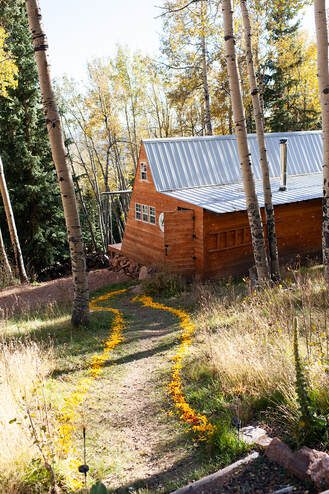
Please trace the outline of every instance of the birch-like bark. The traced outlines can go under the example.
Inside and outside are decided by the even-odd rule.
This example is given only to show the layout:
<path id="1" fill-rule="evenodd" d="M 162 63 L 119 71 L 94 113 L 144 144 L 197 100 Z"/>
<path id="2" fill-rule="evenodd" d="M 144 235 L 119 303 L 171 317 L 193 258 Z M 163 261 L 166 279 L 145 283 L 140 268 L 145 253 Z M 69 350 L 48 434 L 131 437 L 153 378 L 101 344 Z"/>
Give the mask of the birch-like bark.
<path id="1" fill-rule="evenodd" d="M 253 252 L 258 280 L 261 283 L 269 281 L 270 276 L 264 238 L 262 221 L 255 186 L 251 163 L 247 137 L 246 124 L 237 65 L 235 49 L 235 40 L 233 32 L 233 16 L 231 0 L 223 0 L 222 6 L 224 25 L 224 31 L 225 51 L 232 103 L 235 130 L 242 173 L 248 217 L 251 233 Z"/>
<path id="2" fill-rule="evenodd" d="M 201 40 L 202 72 L 203 85 L 205 108 L 205 114 L 204 118 L 206 130 L 206 135 L 213 135 L 212 124 L 211 119 L 210 98 L 208 78 L 207 48 L 206 37 L 206 6 L 204 0 L 201 0 L 200 4 L 201 6 Z"/>
<path id="3" fill-rule="evenodd" d="M 22 253 L 18 235 L 13 211 L 7 186 L 4 171 L 3 162 L 0 156 L 0 191 L 3 203 L 8 226 L 11 242 L 14 254 L 16 268 L 17 270 L 17 274 L 22 284 L 23 283 L 28 283 L 28 278 L 26 272 Z"/>
<path id="4" fill-rule="evenodd" d="M 323 254 L 324 272 L 327 283 L 329 283 L 329 81 L 328 58 L 328 36 L 326 12 L 326 0 L 314 0 L 314 9 L 317 45 L 317 66 L 320 98 L 322 119 L 323 139 L 323 215 L 322 232 Z"/>
<path id="5" fill-rule="evenodd" d="M 264 120 L 261 103 L 259 95 L 259 89 L 257 85 L 254 64 L 252 49 L 251 32 L 251 28 L 249 15 L 246 0 L 240 0 L 244 33 L 244 39 L 250 90 L 255 120 L 256 130 L 262 175 L 264 198 L 264 204 L 266 217 L 267 233 L 271 274 L 274 281 L 280 281 L 280 271 L 276 232 L 274 211 L 270 181 L 269 167 L 265 141 L 264 124 Z"/>
<path id="6" fill-rule="evenodd" d="M 0 262 L 2 265 L 4 273 L 4 277 L 6 281 L 9 281 L 9 283 L 13 281 L 13 276 L 11 268 L 6 251 L 5 245 L 3 239 L 1 228 L 0 229 Z"/>
<path id="7" fill-rule="evenodd" d="M 60 119 L 52 86 L 47 56 L 48 43 L 41 23 L 41 14 L 38 0 L 26 0 L 26 5 L 30 29 L 32 36 L 34 50 L 42 96 L 47 127 L 53 159 L 56 168 L 61 194 L 68 237 L 72 267 L 74 295 L 72 317 L 72 325 L 77 326 L 88 322 L 88 302 L 89 296 L 85 254 L 77 205 L 71 171 L 66 159 L 66 154 Z"/>

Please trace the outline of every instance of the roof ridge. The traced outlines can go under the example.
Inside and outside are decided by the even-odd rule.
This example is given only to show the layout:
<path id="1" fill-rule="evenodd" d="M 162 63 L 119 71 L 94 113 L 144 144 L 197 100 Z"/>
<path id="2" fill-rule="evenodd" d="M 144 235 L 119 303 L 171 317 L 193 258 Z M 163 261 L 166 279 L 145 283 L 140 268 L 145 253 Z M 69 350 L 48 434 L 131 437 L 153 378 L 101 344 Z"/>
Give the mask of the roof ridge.
<path id="1" fill-rule="evenodd" d="M 179 141 L 186 141 L 209 140 L 236 140 L 235 134 L 230 134 L 224 135 L 220 135 L 204 136 L 180 136 L 176 137 L 156 138 L 142 139 L 142 143 L 162 142 Z M 279 132 L 265 133 L 265 137 L 272 138 L 270 137 L 291 136 L 297 136 L 310 134 L 312 135 L 321 134 L 323 130 L 309 130 L 307 131 L 289 131 Z M 257 137 L 257 133 L 247 133 L 248 138 Z"/>

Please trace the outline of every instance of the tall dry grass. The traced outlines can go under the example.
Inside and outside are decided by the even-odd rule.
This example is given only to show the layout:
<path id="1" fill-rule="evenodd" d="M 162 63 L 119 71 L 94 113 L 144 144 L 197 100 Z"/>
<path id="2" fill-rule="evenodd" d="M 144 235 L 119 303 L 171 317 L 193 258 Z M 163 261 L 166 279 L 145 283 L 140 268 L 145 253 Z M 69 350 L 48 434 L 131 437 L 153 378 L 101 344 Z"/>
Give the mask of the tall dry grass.
<path id="1" fill-rule="evenodd" d="M 229 284 L 221 288 L 220 293 L 205 291 L 200 298 L 200 307 L 197 314 L 197 323 L 201 330 L 190 370 L 191 377 L 195 378 L 207 372 L 218 391 L 230 401 L 238 400 L 242 420 L 246 423 L 254 418 L 260 411 L 271 422 L 282 422 L 292 435 L 299 419 L 298 405 L 295 387 L 296 378 L 293 347 L 293 320 L 296 315 L 299 320 L 300 331 L 299 346 L 309 381 L 309 387 L 313 404 L 318 413 L 329 416 L 329 291 L 320 272 L 312 269 L 305 274 L 292 273 L 287 281 L 281 286 L 257 292 L 251 295 L 243 294 L 243 288 Z"/>
<path id="2" fill-rule="evenodd" d="M 29 492 L 27 485 L 29 476 L 34 477 L 33 464 L 36 459 L 40 459 L 40 447 L 45 448 L 46 435 L 49 433 L 48 426 L 44 426 L 47 416 L 47 406 L 42 389 L 53 366 L 51 351 L 42 349 L 36 342 L 17 342 L 0 342 L 0 426 L 1 430 L 0 437 L 0 491 L 12 494 Z M 33 433 L 31 421 L 35 430 Z"/>

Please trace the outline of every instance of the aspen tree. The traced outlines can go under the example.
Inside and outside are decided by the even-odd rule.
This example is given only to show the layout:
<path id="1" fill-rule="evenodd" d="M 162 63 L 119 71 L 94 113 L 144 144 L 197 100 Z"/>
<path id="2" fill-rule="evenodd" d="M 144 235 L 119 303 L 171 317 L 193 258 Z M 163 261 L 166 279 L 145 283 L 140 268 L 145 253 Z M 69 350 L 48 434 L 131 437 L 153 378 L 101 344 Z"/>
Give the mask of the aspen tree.
<path id="1" fill-rule="evenodd" d="M 26 0 L 26 6 L 38 72 L 45 113 L 47 127 L 53 159 L 56 168 L 61 194 L 68 237 L 72 267 L 74 295 L 72 317 L 72 323 L 75 327 L 88 321 L 88 300 L 89 296 L 85 254 L 79 217 L 71 171 L 67 162 L 64 142 L 59 115 L 52 86 L 47 55 L 48 44 L 41 22 L 41 13 L 38 0 Z"/>
<path id="2" fill-rule="evenodd" d="M 264 127 L 264 120 L 259 91 L 257 85 L 254 64 L 252 49 L 252 39 L 250 20 L 246 0 L 240 0 L 242 16 L 244 36 L 244 40 L 250 90 L 255 120 L 258 148 L 259 149 L 260 163 L 262 174 L 264 198 L 264 204 L 266 220 L 268 245 L 269 249 L 270 267 L 272 279 L 276 281 L 280 280 L 280 272 L 275 222 L 274 208 L 273 206 L 269 170 L 265 140 Z"/>
<path id="3" fill-rule="evenodd" d="M 3 163 L 0 156 L 0 191 L 3 203 L 8 226 L 10 237 L 15 259 L 15 263 L 17 271 L 19 278 L 22 283 L 28 283 L 28 278 L 26 272 L 22 253 L 18 235 L 13 211 L 5 177 Z"/>
<path id="4" fill-rule="evenodd" d="M 258 279 L 260 283 L 269 281 L 270 276 L 264 238 L 262 221 L 255 186 L 248 144 L 245 116 L 241 93 L 237 64 L 235 48 L 235 40 L 233 30 L 233 13 L 231 4 L 231 0 L 223 0 L 222 6 L 224 25 L 224 30 L 225 52 L 227 64 L 227 69 L 231 95 L 236 136 L 241 167 L 245 194 L 248 217 L 251 233 L 253 252 Z"/>
<path id="5" fill-rule="evenodd" d="M 314 9 L 317 45 L 317 65 L 319 88 L 320 101 L 321 107 L 323 136 L 323 215 L 322 232 L 323 254 L 324 269 L 326 281 L 329 282 L 329 81 L 328 58 L 328 36 L 326 10 L 326 0 L 314 0 Z"/>
<path id="6" fill-rule="evenodd" d="M 201 30 L 200 34 L 201 50 L 202 55 L 201 59 L 202 67 L 202 75 L 204 96 L 205 106 L 205 114 L 204 118 L 206 131 L 206 135 L 213 135 L 211 116 L 209 87 L 208 78 L 207 48 L 206 35 L 206 26 L 207 6 L 207 2 L 200 0 L 200 14 Z"/>
<path id="7" fill-rule="evenodd" d="M 3 239 L 1 228 L 0 229 L 0 262 L 2 266 L 4 277 L 6 281 L 8 280 L 11 282 L 13 279 L 12 271 L 11 268 L 7 255 L 4 242 Z"/>

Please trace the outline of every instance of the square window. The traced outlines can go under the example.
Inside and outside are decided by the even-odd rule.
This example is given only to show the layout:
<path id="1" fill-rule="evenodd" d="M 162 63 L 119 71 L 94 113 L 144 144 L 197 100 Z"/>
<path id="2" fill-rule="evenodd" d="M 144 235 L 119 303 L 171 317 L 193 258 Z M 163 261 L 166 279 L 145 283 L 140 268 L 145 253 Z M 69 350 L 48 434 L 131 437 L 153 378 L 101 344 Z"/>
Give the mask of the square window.
<path id="1" fill-rule="evenodd" d="M 142 208 L 142 218 L 143 222 L 149 222 L 149 207 L 145 205 L 143 205 Z"/>
<path id="2" fill-rule="evenodd" d="M 149 217 L 149 222 L 152 224 L 156 224 L 156 209 L 154 207 L 150 207 L 149 212 L 150 216 Z"/>
<path id="3" fill-rule="evenodd" d="M 141 179 L 142 180 L 147 180 L 147 165 L 145 163 L 141 163 L 140 167 Z"/>
<path id="4" fill-rule="evenodd" d="M 137 203 L 135 205 L 135 219 L 137 220 L 141 220 L 141 205 Z"/>

